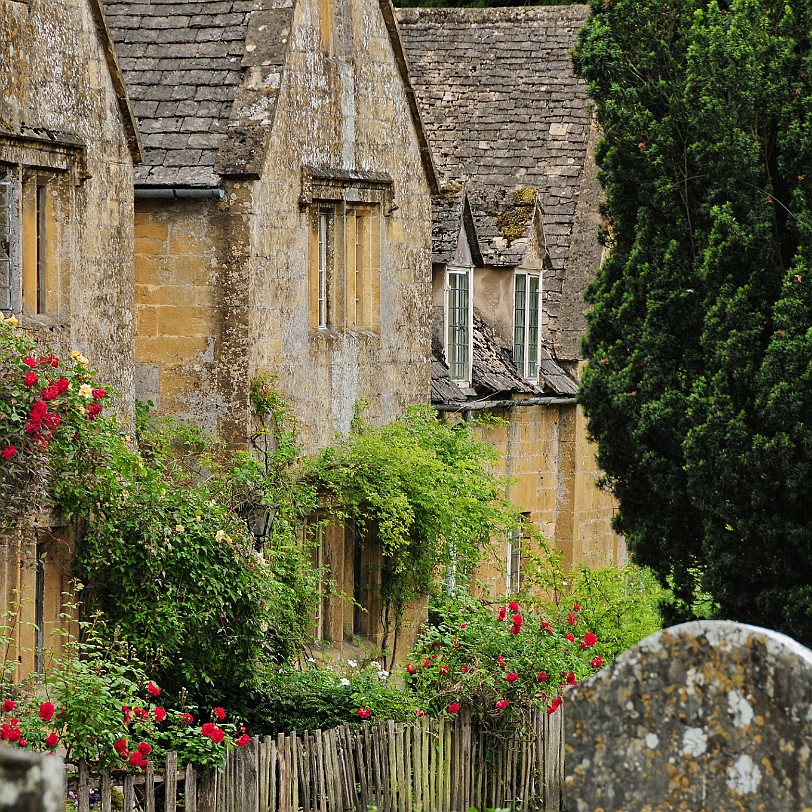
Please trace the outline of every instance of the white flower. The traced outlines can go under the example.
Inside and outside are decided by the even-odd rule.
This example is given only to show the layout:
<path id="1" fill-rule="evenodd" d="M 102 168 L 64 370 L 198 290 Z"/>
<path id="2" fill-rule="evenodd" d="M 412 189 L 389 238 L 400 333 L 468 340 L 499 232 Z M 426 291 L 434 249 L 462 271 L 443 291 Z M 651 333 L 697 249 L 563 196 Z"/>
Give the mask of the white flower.
<path id="1" fill-rule="evenodd" d="M 385 680 L 389 677 L 389 672 L 383 669 L 379 671 L 378 675 L 381 680 Z"/>
<path id="2" fill-rule="evenodd" d="M 219 543 L 223 542 L 226 538 L 226 532 L 221 529 L 216 532 L 215 537 L 215 541 Z"/>
<path id="3" fill-rule="evenodd" d="M 183 533 L 185 532 L 185 528 L 183 525 L 179 524 L 175 526 L 175 532 L 179 533 Z"/>
<path id="4" fill-rule="evenodd" d="M 351 668 L 356 668 L 358 664 L 355 660 L 349 659 L 348 658 L 347 663 Z"/>
<path id="5" fill-rule="evenodd" d="M 349 686 L 350 684 L 350 680 L 346 678 L 342 678 L 340 681 L 340 685 L 343 686 Z"/>
<path id="6" fill-rule="evenodd" d="M 371 666 L 380 671 L 382 669 L 381 668 L 380 664 L 376 661 L 372 661 L 370 664 Z"/>
<path id="7" fill-rule="evenodd" d="M 314 663 L 316 662 L 315 658 L 311 657 L 308 657 L 307 660 L 308 663 Z"/>
<path id="8" fill-rule="evenodd" d="M 88 399 L 92 398 L 92 393 L 93 387 L 89 384 L 86 383 L 81 385 L 78 391 L 78 396 Z"/>

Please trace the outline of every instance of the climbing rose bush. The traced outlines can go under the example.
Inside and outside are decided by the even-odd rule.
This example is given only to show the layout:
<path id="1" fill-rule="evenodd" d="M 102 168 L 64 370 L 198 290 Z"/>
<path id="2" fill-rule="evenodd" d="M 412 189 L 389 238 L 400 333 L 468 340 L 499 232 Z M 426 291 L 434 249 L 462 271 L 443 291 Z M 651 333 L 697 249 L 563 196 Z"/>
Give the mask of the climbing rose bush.
<path id="1" fill-rule="evenodd" d="M 603 666 L 599 638 L 583 621 L 581 606 L 576 603 L 561 607 L 545 616 L 536 616 L 514 601 L 493 608 L 468 596 L 455 605 L 447 617 L 427 629 L 405 665 L 405 682 L 415 701 L 417 715 L 445 713 L 453 715 L 465 707 L 479 717 L 497 717 L 531 707 L 540 707 L 552 714 L 561 706 L 564 691 Z"/>

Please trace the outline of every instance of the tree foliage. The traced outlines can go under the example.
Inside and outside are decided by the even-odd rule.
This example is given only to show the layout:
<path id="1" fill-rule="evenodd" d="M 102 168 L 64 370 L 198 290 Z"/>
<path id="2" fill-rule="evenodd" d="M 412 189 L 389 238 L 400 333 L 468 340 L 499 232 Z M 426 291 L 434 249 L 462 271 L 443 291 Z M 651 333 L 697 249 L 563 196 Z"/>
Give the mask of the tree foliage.
<path id="1" fill-rule="evenodd" d="M 593 0 L 591 15 L 580 37 L 575 56 L 577 70 L 587 79 L 604 135 L 596 154 L 605 191 L 603 237 L 610 251 L 588 294 L 591 305 L 585 349 L 589 360 L 580 395 L 607 482 L 621 503 L 616 528 L 625 534 L 637 561 L 650 565 L 676 588 L 671 618 L 688 617 L 698 588 L 712 593 L 720 615 L 777 628 L 812 643 L 812 328 L 812 51 L 812 6 L 799 0 Z"/>

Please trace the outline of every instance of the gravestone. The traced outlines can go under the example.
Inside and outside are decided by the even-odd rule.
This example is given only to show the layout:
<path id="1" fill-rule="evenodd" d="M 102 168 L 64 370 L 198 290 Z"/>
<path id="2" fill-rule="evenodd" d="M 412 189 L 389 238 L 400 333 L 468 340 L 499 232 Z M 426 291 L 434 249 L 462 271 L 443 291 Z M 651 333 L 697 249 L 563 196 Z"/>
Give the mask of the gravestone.
<path id="1" fill-rule="evenodd" d="M 28 753 L 6 745 L 0 745 L 0 812 L 62 812 L 65 808 L 64 763 L 60 757 L 48 754 Z"/>
<path id="2" fill-rule="evenodd" d="M 812 652 L 788 637 L 768 630 L 726 621 L 702 621 L 680 625 L 652 635 L 619 657 L 614 663 L 568 693 L 566 744 L 566 794 L 569 812 L 622 812 L 764 810 L 771 812 L 812 812 Z"/>

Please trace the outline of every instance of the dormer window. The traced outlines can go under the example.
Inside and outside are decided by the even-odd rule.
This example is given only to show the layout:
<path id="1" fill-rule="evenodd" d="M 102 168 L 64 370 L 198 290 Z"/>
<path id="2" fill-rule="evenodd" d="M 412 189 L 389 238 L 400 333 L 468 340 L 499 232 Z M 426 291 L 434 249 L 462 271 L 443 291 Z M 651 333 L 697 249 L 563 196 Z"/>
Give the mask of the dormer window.
<path id="1" fill-rule="evenodd" d="M 541 306 L 541 272 L 518 269 L 514 274 L 514 326 L 513 362 L 521 375 L 531 381 L 537 381 L 539 373 Z"/>
<path id="2" fill-rule="evenodd" d="M 449 266 L 447 270 L 446 287 L 446 355 L 451 377 L 455 382 L 469 386 L 471 379 L 473 306 L 472 285 L 473 277 L 472 268 Z"/>

